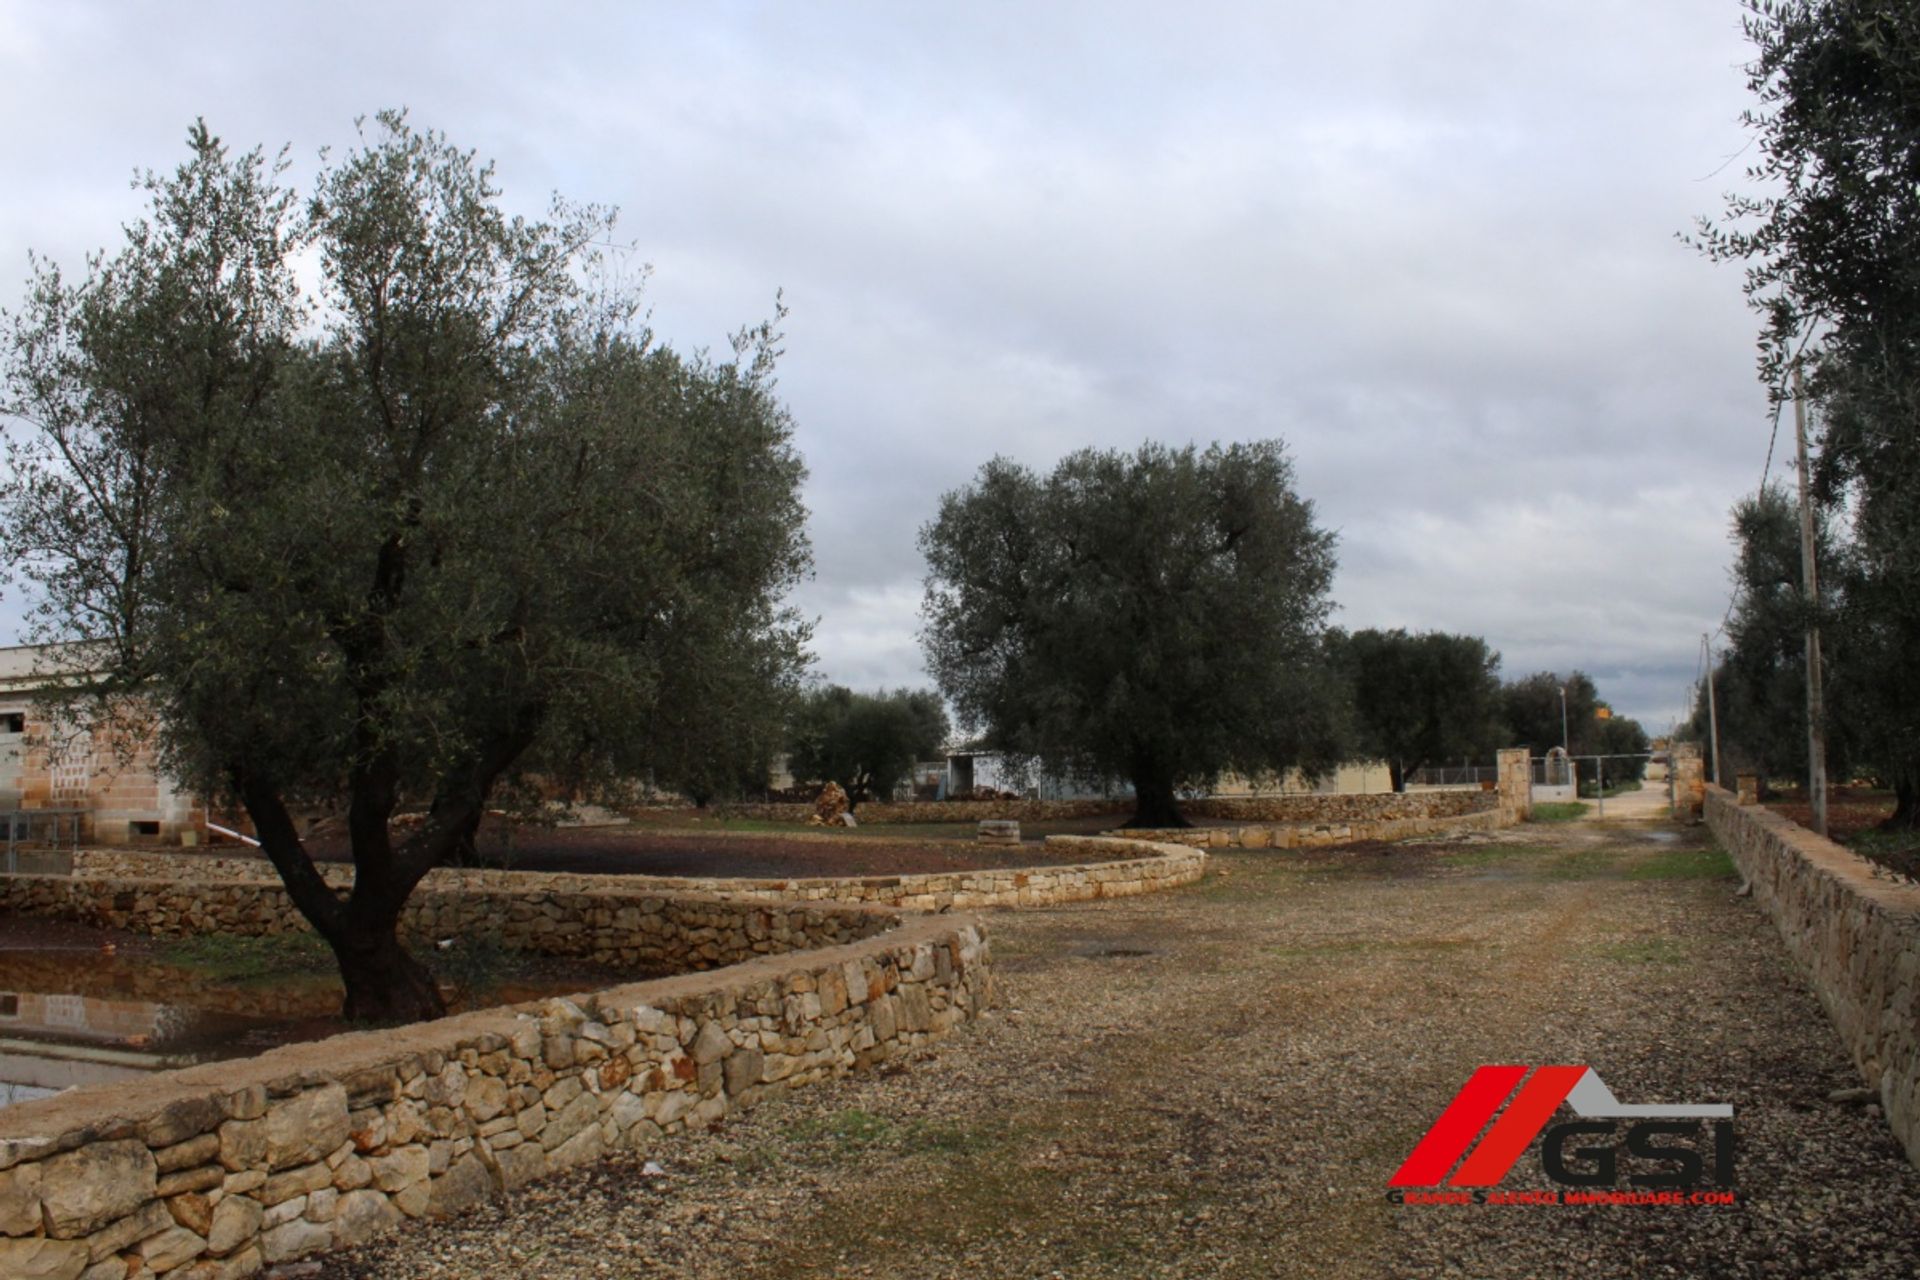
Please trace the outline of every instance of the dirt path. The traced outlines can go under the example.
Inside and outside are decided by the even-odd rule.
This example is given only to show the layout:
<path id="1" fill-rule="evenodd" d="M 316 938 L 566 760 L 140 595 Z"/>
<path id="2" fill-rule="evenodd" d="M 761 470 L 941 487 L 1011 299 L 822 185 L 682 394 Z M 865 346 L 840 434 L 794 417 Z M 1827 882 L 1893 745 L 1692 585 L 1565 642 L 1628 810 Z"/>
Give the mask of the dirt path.
<path id="1" fill-rule="evenodd" d="M 1218 876 L 1179 892 L 992 918 L 1000 1008 L 924 1062 L 803 1092 L 657 1153 L 666 1176 L 647 1178 L 629 1161 L 555 1179 L 530 1195 L 329 1263 L 328 1277 L 1081 1277 L 1800 1275 L 1910 1276 L 1920 1270 L 1920 1180 L 1872 1108 L 1826 1101 L 1830 1091 L 1859 1084 L 1819 1010 L 1750 900 L 1736 900 L 1725 857 L 1668 827 L 1528 826 L 1494 841 L 1302 853 L 1230 852 Z M 1742 1204 L 1724 1208 L 1396 1206 L 1385 1199 L 1386 1179 L 1476 1065 L 1499 1062 L 1592 1064 L 1624 1102 L 1733 1102 Z M 1529 1153 L 1505 1185 L 1549 1187 Z"/>
<path id="2" fill-rule="evenodd" d="M 1627 791 L 1604 801 L 1604 820 L 1609 822 L 1620 821 L 1664 821 L 1671 817 L 1671 803 L 1666 780 L 1647 780 L 1638 791 Z"/>

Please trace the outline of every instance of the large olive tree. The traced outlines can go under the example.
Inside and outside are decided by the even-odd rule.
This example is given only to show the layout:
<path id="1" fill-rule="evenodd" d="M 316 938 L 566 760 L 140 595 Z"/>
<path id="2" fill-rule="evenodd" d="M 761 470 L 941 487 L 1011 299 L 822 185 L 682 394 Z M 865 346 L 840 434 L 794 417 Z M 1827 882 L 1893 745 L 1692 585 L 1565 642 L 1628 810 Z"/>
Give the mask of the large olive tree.
<path id="1" fill-rule="evenodd" d="M 1138 826 L 1183 825 L 1176 798 L 1182 787 L 1205 787 L 1228 769 L 1250 776 L 1298 767 L 1327 770 L 1340 758 L 1340 684 L 1322 644 L 1334 563 L 1333 536 L 1315 525 L 1312 504 L 1298 496 L 1282 444 L 1269 441 L 1200 450 L 1147 444 L 1134 453 L 1083 451 L 1067 457 L 1046 478 L 1003 458 L 988 463 L 970 486 L 949 494 L 919 540 L 928 561 L 923 640 L 931 671 L 964 720 L 990 747 L 1039 760 L 1055 773 L 1132 781 Z"/>
<path id="2" fill-rule="evenodd" d="M 580 787 L 686 761 L 684 732 L 664 746 L 657 731 L 691 726 L 710 695 L 731 729 L 750 719 L 751 683 L 774 693 L 798 671 L 805 631 L 778 601 L 809 563 L 789 419 L 772 395 L 772 328 L 743 333 L 728 363 L 653 345 L 616 259 L 603 258 L 612 216 L 559 203 L 541 220 L 503 212 L 487 165 L 389 112 L 324 168 L 303 201 L 260 152 L 234 157 L 201 126 L 177 171 L 144 180 L 153 206 L 118 252 L 93 259 L 77 284 L 42 265 L 4 343 L 5 407 L 16 418 L 0 533 L 9 560 L 35 585 L 40 638 L 90 642 L 92 706 L 123 706 L 131 693 L 154 707 L 166 767 L 243 805 L 294 902 L 338 956 L 350 1018 L 412 1018 L 441 1011 L 437 988 L 396 937 L 402 907 L 422 876 L 468 841 L 498 786 L 523 770 Z M 329 889 L 309 856 L 293 815 L 303 804 L 344 802 L 356 876 L 350 892 Z M 391 820 L 410 803 L 426 816 L 403 834 Z"/>

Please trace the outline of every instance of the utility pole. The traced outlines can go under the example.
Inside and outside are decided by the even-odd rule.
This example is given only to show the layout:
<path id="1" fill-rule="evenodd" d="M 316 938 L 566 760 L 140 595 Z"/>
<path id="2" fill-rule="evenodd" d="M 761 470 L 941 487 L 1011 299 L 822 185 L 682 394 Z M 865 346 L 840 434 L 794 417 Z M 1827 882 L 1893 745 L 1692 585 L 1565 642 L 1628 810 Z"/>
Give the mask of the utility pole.
<path id="1" fill-rule="evenodd" d="M 1721 763 L 1717 727 L 1717 708 L 1713 668 L 1714 660 L 1709 636 L 1704 632 L 1702 639 L 1706 660 L 1706 676 L 1709 707 L 1710 743 L 1712 762 L 1712 775 L 1716 785 L 1724 787 L 1725 781 L 1720 767 Z"/>
<path id="2" fill-rule="evenodd" d="M 1793 372 L 1803 577 L 1808 613 L 1805 647 L 1807 689 L 1810 797 L 1814 830 L 1824 837 L 1828 831 L 1827 794 L 1820 638 L 1817 613 L 1819 605 L 1813 515 L 1811 505 L 1804 395 L 1800 363 L 1796 360 Z"/>

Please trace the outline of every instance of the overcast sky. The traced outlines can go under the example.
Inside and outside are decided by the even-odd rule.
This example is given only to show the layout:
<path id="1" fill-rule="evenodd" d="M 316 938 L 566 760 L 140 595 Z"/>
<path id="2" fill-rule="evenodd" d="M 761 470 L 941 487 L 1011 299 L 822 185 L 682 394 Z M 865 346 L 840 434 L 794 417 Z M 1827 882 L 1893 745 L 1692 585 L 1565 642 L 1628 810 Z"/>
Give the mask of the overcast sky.
<path id="1" fill-rule="evenodd" d="M 1727 508 L 1759 480 L 1770 424 L 1737 268 L 1709 265 L 1673 238 L 1742 179 L 1745 43 L 1734 0 L 1380 1 L 1369 5 L 888 4 L 511 5 L 0 3 L 0 303 L 17 303 L 30 248 L 74 268 L 141 208 L 130 173 L 178 163 L 194 116 L 239 147 L 290 143 L 305 170 L 320 146 L 350 142 L 353 118 L 392 105 L 496 161 L 509 204 L 537 213 L 551 192 L 621 207 L 621 230 L 651 263 L 654 328 L 673 346 L 723 348 L 727 332 L 768 315 L 777 288 L 791 305 L 781 382 L 807 461 L 817 577 L 803 592 L 823 676 L 859 687 L 925 682 L 916 636 L 922 565 L 913 540 L 939 499 L 999 452 L 1043 470 L 1077 447 L 1282 437 L 1293 450 L 1300 488 L 1339 537 L 1338 603 L 1343 624 L 1478 632 L 1503 653 L 1505 675 L 1584 667 L 1616 707 L 1661 733 L 1683 709 L 1700 641 L 1727 605 Z M 19 612 L 0 601 L 0 642 Z"/>

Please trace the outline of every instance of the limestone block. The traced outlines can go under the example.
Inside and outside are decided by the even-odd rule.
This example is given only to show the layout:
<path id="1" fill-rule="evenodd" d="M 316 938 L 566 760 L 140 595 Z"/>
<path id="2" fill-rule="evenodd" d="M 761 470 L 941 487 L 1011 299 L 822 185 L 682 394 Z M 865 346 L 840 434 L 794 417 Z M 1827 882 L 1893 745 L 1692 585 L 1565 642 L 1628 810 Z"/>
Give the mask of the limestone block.
<path id="1" fill-rule="evenodd" d="M 386 1195 L 377 1191 L 364 1189 L 348 1193 L 341 1198 L 332 1225 L 332 1243 L 335 1248 L 349 1247 L 364 1243 L 397 1226 L 403 1216 Z"/>
<path id="2" fill-rule="evenodd" d="M 547 1151 L 552 1151 L 598 1120 L 600 1115 L 600 1100 L 593 1095 L 582 1092 L 557 1115 L 550 1119 L 540 1134 L 539 1142 Z"/>
<path id="3" fill-rule="evenodd" d="M 258 1202 L 244 1195 L 229 1195 L 214 1207 L 207 1235 L 208 1251 L 224 1257 L 254 1238 L 261 1229 L 264 1211 Z"/>
<path id="4" fill-rule="evenodd" d="M 527 1142 L 520 1146 L 497 1154 L 497 1163 L 503 1188 L 510 1192 L 527 1183 L 544 1176 L 549 1172 L 547 1153 L 539 1143 Z"/>
<path id="5" fill-rule="evenodd" d="M 565 1142 L 551 1151 L 548 1158 L 550 1167 L 556 1169 L 573 1167 L 599 1160 L 605 1153 L 605 1144 L 600 1127 L 596 1124 L 589 1124 Z"/>
<path id="6" fill-rule="evenodd" d="M 260 1237 L 260 1252 L 264 1262 L 273 1263 L 290 1260 L 331 1247 L 334 1239 L 334 1227 L 330 1224 L 314 1224 L 299 1218 L 265 1230 Z"/>
<path id="7" fill-rule="evenodd" d="M 709 1020 L 702 1027 L 689 1050 L 689 1054 L 696 1063 L 701 1065 L 716 1061 L 732 1050 L 732 1042 L 717 1020 Z"/>
<path id="8" fill-rule="evenodd" d="M 496 1188 L 493 1179 L 479 1155 L 471 1154 L 451 1164 L 445 1175 L 431 1180 L 427 1212 L 434 1216 L 443 1216 L 461 1211 L 482 1202 L 491 1196 Z"/>
<path id="9" fill-rule="evenodd" d="M 40 1190 L 42 1174 L 41 1166 L 37 1163 L 18 1166 L 0 1173 L 0 1235 L 23 1235 L 36 1232 L 42 1224 Z"/>
<path id="10" fill-rule="evenodd" d="M 423 1181 L 414 1184 L 392 1195 L 391 1202 L 405 1217 L 416 1218 L 426 1213 L 430 1203 L 431 1192 L 429 1182 Z"/>
<path id="11" fill-rule="evenodd" d="M 322 1159 L 348 1140 L 350 1135 L 346 1090 L 338 1084 L 329 1084 L 272 1104 L 265 1115 L 266 1158 L 270 1169 L 278 1169 Z"/>
<path id="12" fill-rule="evenodd" d="M 220 1143 L 217 1131 L 209 1131 L 175 1145 L 162 1148 L 154 1152 L 158 1172 L 165 1174 L 181 1169 L 211 1163 L 219 1159 Z"/>
<path id="13" fill-rule="evenodd" d="M 332 1182 L 333 1172 L 321 1160 L 270 1176 L 256 1194 L 263 1204 L 273 1206 L 327 1186 Z"/>
<path id="14" fill-rule="evenodd" d="M 198 1192 L 187 1192 L 170 1198 L 166 1202 L 168 1210 L 176 1223 L 204 1237 L 210 1226 L 213 1207 L 207 1196 Z"/>
<path id="15" fill-rule="evenodd" d="M 196 1233 L 181 1226 L 175 1226 L 139 1242 L 134 1251 L 155 1274 L 173 1270 L 198 1257 L 206 1250 L 207 1241 Z"/>
<path id="16" fill-rule="evenodd" d="M 137 1241 L 173 1225 L 173 1221 L 163 1202 L 155 1200 L 148 1202 L 132 1214 L 117 1220 L 86 1238 L 90 1262 L 95 1262 L 128 1247 Z"/>
<path id="17" fill-rule="evenodd" d="M 65 1239 L 87 1235 L 135 1211 L 154 1198 L 158 1171 L 152 1154 L 143 1142 L 124 1140 L 90 1144 L 43 1161 L 41 1197 L 50 1236 Z"/>
<path id="18" fill-rule="evenodd" d="M 165 1148 L 210 1134 L 225 1117 L 218 1099 L 210 1095 L 176 1100 L 143 1125 L 142 1138 L 152 1148 Z M 180 1164 L 203 1163 L 207 1157 L 200 1155 L 183 1159 Z"/>
<path id="19" fill-rule="evenodd" d="M 219 1160 L 226 1169 L 236 1172 L 258 1168 L 266 1163 L 267 1137 L 264 1120 L 230 1120 L 221 1125 L 218 1132 Z"/>
<path id="20" fill-rule="evenodd" d="M 385 1156 L 376 1157 L 368 1162 L 372 1172 L 373 1186 L 384 1192 L 396 1192 L 426 1179 L 429 1174 L 429 1154 L 426 1148 L 416 1145 L 401 1149 Z"/>
<path id="21" fill-rule="evenodd" d="M 475 1121 L 483 1123 L 496 1117 L 506 1109 L 508 1096 L 507 1085 L 495 1077 L 483 1075 L 469 1080 L 466 1086 L 464 1100 L 467 1111 Z"/>
<path id="22" fill-rule="evenodd" d="M 371 1168 L 366 1160 L 354 1155 L 342 1160 L 332 1171 L 334 1188 L 343 1191 L 357 1189 L 369 1185 L 372 1180 Z"/>
<path id="23" fill-rule="evenodd" d="M 760 1082 L 765 1063 L 764 1053 L 759 1048 L 743 1048 L 735 1051 L 724 1060 L 725 1087 L 728 1094 L 736 1096 Z"/>
<path id="24" fill-rule="evenodd" d="M 156 1193 L 163 1198 L 189 1192 L 207 1191 L 219 1186 L 224 1182 L 226 1174 L 220 1165 L 211 1164 L 172 1171 L 161 1176 L 156 1181 Z"/>
<path id="25" fill-rule="evenodd" d="M 0 1238 L 0 1274 L 12 1280 L 78 1280 L 89 1263 L 88 1248 L 77 1241 L 40 1238 Z"/>
<path id="26" fill-rule="evenodd" d="M 307 1198 L 306 1209 L 302 1216 L 311 1222 L 322 1223 L 331 1221 L 336 1214 L 341 1193 L 332 1187 L 326 1187 L 310 1193 Z"/>

